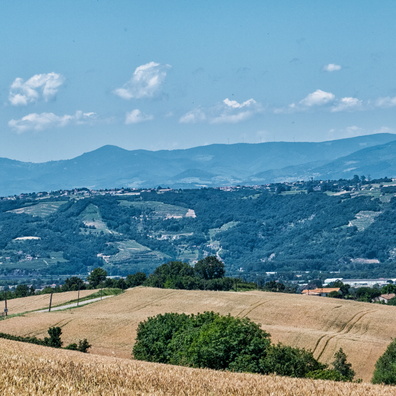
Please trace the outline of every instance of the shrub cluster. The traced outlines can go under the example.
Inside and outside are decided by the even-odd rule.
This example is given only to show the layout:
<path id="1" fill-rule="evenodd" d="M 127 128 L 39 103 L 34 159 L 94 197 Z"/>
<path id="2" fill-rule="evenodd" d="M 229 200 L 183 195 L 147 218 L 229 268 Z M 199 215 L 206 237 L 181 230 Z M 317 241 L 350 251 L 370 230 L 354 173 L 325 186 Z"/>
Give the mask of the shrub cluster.
<path id="1" fill-rule="evenodd" d="M 56 348 L 61 348 L 63 344 L 61 337 L 62 331 L 60 327 L 50 327 L 48 330 L 49 337 L 45 337 L 44 340 L 35 337 L 31 337 L 15 336 L 10 334 L 4 333 L 0 333 L 0 338 L 8 339 L 14 341 L 29 343 Z M 81 352 L 86 353 L 91 346 L 87 340 L 88 339 L 79 340 L 78 344 L 74 343 L 69 345 L 65 347 L 65 349 L 76 350 Z"/>
<path id="2" fill-rule="evenodd" d="M 389 345 L 383 355 L 380 357 L 376 363 L 372 381 L 375 384 L 396 385 L 396 339 L 394 339 Z"/>
<path id="3" fill-rule="evenodd" d="M 336 360 L 339 364 L 331 370 L 314 358 L 312 352 L 304 349 L 290 347 L 280 344 L 272 345 L 269 334 L 261 329 L 258 325 L 247 318 L 236 318 L 229 315 L 225 316 L 212 312 L 206 312 L 196 315 L 191 315 L 172 313 L 161 314 L 147 319 L 138 326 L 136 342 L 133 348 L 133 355 L 135 359 L 193 367 L 267 374 L 273 373 L 286 376 L 319 378 L 319 376 L 333 376 L 335 380 L 349 380 L 353 379 L 354 371 L 348 372 L 346 376 L 340 371 L 351 365 L 346 360 L 345 354 Z"/>

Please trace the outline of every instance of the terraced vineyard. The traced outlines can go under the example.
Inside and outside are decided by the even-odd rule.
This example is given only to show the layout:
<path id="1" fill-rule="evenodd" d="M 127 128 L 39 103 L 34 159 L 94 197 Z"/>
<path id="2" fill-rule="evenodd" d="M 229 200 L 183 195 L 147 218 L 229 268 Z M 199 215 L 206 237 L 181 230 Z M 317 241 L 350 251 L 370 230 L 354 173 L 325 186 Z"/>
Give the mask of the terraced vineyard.
<path id="1" fill-rule="evenodd" d="M 19 214 L 23 213 L 39 217 L 45 217 L 50 215 L 56 212 L 59 208 L 59 207 L 65 203 L 64 201 L 56 201 L 52 202 L 48 202 L 38 203 L 34 205 L 28 206 L 10 211 L 10 213 L 14 213 Z"/>

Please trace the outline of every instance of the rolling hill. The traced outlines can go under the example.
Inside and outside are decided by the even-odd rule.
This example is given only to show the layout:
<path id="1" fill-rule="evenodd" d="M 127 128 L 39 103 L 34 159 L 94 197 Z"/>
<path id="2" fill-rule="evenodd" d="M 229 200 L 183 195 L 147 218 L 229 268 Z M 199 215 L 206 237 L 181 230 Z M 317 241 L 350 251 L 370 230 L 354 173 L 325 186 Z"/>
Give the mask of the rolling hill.
<path id="1" fill-rule="evenodd" d="M 363 149 L 383 145 L 396 140 L 396 136 L 392 134 L 376 134 L 351 138 L 317 143 L 289 142 L 272 142 L 256 144 L 235 144 L 229 145 L 217 144 L 181 150 L 162 150 L 158 151 L 136 150 L 129 151 L 115 146 L 104 146 L 98 149 L 69 160 L 53 161 L 42 163 L 27 163 L 4 158 L 0 158 L 0 196 L 5 196 L 30 192 L 51 191 L 81 187 L 100 189 L 120 187 L 156 187 L 160 185 L 175 188 L 195 188 L 203 186 L 221 186 L 243 184 L 262 184 L 279 181 L 308 179 L 312 177 L 325 178 L 328 164 L 354 153 L 359 157 L 359 151 Z M 369 167 L 363 169 L 373 177 L 382 177 L 384 168 L 377 164 L 380 158 L 372 156 Z M 392 161 L 388 161 L 387 176 L 396 175 L 396 169 Z M 343 175 L 348 178 L 351 173 L 345 173 L 343 168 Z M 357 167 L 355 172 L 359 173 L 360 169 Z M 322 174 L 320 168 L 325 167 Z"/>
<path id="2" fill-rule="evenodd" d="M 188 291 L 139 287 L 127 290 L 124 294 L 78 308 L 48 313 L 32 313 L 0 321 L 0 331 L 16 335 L 45 337 L 48 328 L 55 325 L 62 327 L 64 343 L 68 344 L 86 337 L 92 345 L 92 354 L 130 358 L 138 323 L 154 315 L 167 312 L 194 313 L 212 310 L 224 314 L 250 318 L 271 334 L 272 341 L 313 350 L 315 356 L 322 362 L 331 363 L 334 353 L 342 346 L 358 377 L 368 382 L 372 375 L 375 362 L 383 353 L 393 337 L 396 324 L 396 307 L 318 297 L 254 291 L 248 292 L 228 292 Z M 10 304 L 10 315 L 13 310 Z"/>
<path id="3" fill-rule="evenodd" d="M 84 276 L 95 267 L 103 266 L 110 276 L 126 275 L 141 271 L 147 274 L 165 262 L 180 260 L 191 264 L 208 255 L 216 255 L 224 261 L 228 276 L 242 277 L 255 282 L 264 282 L 270 272 L 284 275 L 283 281 L 300 280 L 300 276 L 328 278 L 334 271 L 342 278 L 367 277 L 391 279 L 396 276 L 395 262 L 396 254 L 396 230 L 394 226 L 396 215 L 396 184 L 390 180 L 381 184 L 369 182 L 363 185 L 353 181 L 313 182 L 266 186 L 254 188 L 169 190 L 165 189 L 108 191 L 65 191 L 0 200 L 0 229 L 8 232 L 0 232 L 0 276 L 4 279 L 23 276 L 36 278 L 40 275 L 64 275 L 79 274 Z"/>

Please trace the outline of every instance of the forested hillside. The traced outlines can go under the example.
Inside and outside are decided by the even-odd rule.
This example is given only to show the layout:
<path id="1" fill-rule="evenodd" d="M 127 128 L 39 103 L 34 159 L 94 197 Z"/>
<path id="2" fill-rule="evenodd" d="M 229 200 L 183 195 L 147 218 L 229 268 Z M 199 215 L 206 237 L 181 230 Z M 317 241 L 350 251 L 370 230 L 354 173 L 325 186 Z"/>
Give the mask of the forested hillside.
<path id="1" fill-rule="evenodd" d="M 224 260 L 228 276 L 240 275 L 250 280 L 265 278 L 267 272 L 277 272 L 292 280 L 298 273 L 339 271 L 345 276 L 371 277 L 375 276 L 396 277 L 396 231 L 394 224 L 396 217 L 396 201 L 391 183 L 389 187 L 371 184 L 352 188 L 346 185 L 341 192 L 320 192 L 330 185 L 322 182 L 319 186 L 278 185 L 270 187 L 186 190 L 139 190 L 94 192 L 84 189 L 77 191 L 35 194 L 0 201 L 0 270 L 2 274 L 85 274 L 94 267 L 103 266 L 110 275 L 122 275 L 139 271 L 150 272 L 160 264 L 173 260 L 179 260 L 191 263 L 207 255 L 216 255 Z"/>

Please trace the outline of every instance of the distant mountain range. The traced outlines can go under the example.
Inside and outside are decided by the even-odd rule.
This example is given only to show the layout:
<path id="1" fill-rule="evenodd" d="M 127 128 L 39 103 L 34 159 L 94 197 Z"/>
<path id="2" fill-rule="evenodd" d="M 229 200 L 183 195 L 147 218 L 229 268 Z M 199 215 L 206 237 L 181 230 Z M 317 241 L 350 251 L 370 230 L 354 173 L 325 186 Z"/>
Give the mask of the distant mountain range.
<path id="1" fill-rule="evenodd" d="M 207 186 L 211 187 L 242 184 L 246 185 L 299 180 L 352 178 L 355 174 L 373 177 L 396 176 L 396 134 L 375 134 L 358 137 L 317 143 L 295 142 L 272 142 L 256 144 L 217 144 L 180 150 L 149 151 L 145 150 L 127 150 L 114 146 L 105 146 L 69 160 L 53 161 L 42 163 L 30 163 L 0 158 L 0 196 L 5 196 L 29 192 L 50 191 L 83 187 L 98 189 L 121 187 L 151 187 L 194 188 Z"/>

